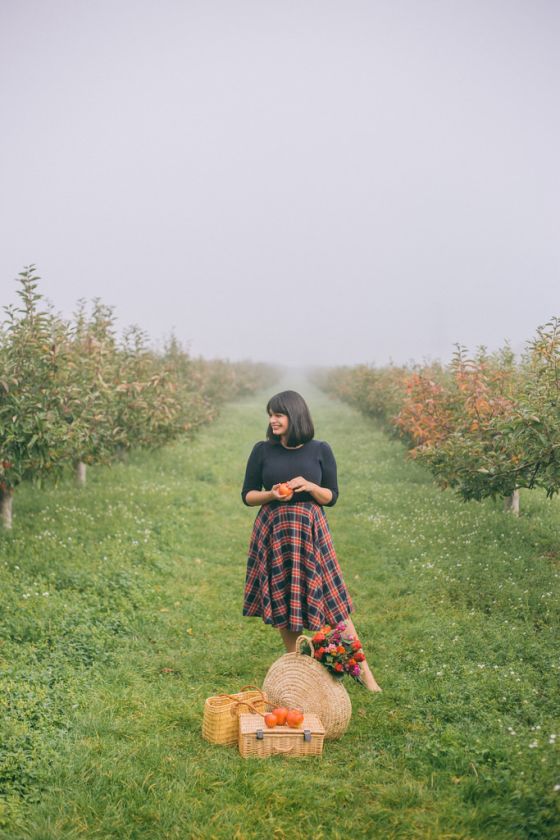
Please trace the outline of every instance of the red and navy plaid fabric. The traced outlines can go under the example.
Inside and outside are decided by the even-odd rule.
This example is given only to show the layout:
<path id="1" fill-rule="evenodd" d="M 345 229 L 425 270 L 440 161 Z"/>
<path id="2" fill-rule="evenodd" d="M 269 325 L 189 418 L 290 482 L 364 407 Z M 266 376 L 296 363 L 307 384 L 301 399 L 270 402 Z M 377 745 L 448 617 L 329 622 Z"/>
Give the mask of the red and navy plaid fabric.
<path id="1" fill-rule="evenodd" d="M 302 629 L 317 630 L 327 624 L 334 624 L 347 618 L 353 607 L 349 594 L 343 580 L 326 518 L 321 506 L 311 502 L 264 504 L 255 520 L 250 543 L 244 598 L 243 616 L 261 616 L 266 624 L 297 631 Z"/>

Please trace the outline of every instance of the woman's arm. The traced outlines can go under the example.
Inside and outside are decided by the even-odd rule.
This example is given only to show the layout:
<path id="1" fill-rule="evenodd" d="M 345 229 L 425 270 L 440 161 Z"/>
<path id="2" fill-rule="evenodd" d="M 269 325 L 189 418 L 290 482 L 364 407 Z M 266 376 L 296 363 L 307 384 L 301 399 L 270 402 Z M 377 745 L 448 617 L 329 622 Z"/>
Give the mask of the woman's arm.
<path id="1" fill-rule="evenodd" d="M 302 492 L 309 492 L 319 504 L 326 505 L 333 499 L 333 493 L 329 488 L 323 487 L 311 482 L 300 476 L 299 476 L 287 482 L 288 486 L 293 489 L 295 494 Z"/>
<path id="2" fill-rule="evenodd" d="M 245 496 L 245 504 L 252 506 L 262 505 L 274 501 L 286 502 L 292 500 L 294 493 L 288 496 L 284 495 L 280 495 L 277 491 L 278 483 L 272 487 L 271 491 L 253 490 L 248 491 Z"/>
<path id="3" fill-rule="evenodd" d="M 274 501 L 275 497 L 272 491 L 250 490 L 246 493 L 244 501 L 247 506 L 256 506 L 265 504 Z"/>
<path id="4" fill-rule="evenodd" d="M 259 441 L 254 446 L 248 460 L 245 475 L 241 496 L 245 505 L 252 505 L 261 504 L 264 502 L 249 502 L 246 496 L 252 496 L 256 493 L 261 496 L 264 494 L 261 492 L 262 484 L 262 454 L 263 442 Z"/>

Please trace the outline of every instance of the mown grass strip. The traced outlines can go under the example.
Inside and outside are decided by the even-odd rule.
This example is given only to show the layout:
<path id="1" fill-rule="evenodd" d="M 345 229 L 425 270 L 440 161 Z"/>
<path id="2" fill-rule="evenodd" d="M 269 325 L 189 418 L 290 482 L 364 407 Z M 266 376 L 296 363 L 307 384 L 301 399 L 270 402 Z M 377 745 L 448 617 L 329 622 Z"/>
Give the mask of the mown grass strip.
<path id="1" fill-rule="evenodd" d="M 191 442 L 132 458 L 127 465 L 91 471 L 89 487 L 78 493 L 70 484 L 40 494 L 28 488 L 19 494 L 13 533 L 1 534 L 3 587 L 0 596 L 0 678 L 2 714 L 0 750 L 0 836 L 12 838 L 308 838 L 553 838 L 559 829 L 558 702 L 558 502 L 527 492 L 522 501 L 523 516 L 516 521 L 491 503 L 466 505 L 435 488 L 426 472 L 404 460 L 402 447 L 346 406 L 331 401 L 305 385 L 320 438 L 329 439 L 339 462 L 341 498 L 328 515 L 340 560 L 356 606 L 355 620 L 384 692 L 374 697 L 350 684 L 354 713 L 349 733 L 339 742 L 327 743 L 322 760 L 244 762 L 235 751 L 208 745 L 199 737 L 204 697 L 262 680 L 270 662 L 283 651 L 275 630 L 240 616 L 246 552 L 255 510 L 242 507 L 239 494 L 247 454 L 264 432 L 266 394 L 228 407 L 220 419 Z"/>

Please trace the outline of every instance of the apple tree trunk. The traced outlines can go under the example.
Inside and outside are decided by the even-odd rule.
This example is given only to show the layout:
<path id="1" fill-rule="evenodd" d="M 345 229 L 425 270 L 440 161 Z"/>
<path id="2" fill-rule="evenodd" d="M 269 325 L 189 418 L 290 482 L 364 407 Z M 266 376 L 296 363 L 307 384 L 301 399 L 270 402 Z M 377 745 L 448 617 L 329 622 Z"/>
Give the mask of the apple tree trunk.
<path id="1" fill-rule="evenodd" d="M 126 447 L 122 446 L 123 445 L 118 445 L 115 452 L 117 461 L 123 463 L 127 462 L 128 454 Z"/>
<path id="2" fill-rule="evenodd" d="M 84 487 L 86 484 L 86 475 L 87 465 L 82 461 L 80 460 L 75 462 L 75 479 L 77 487 Z"/>
<path id="3" fill-rule="evenodd" d="M 3 527 L 6 529 L 12 529 L 12 514 L 13 488 L 9 488 L 7 489 L 0 489 L 0 515 Z"/>
<path id="4" fill-rule="evenodd" d="M 520 503 L 519 496 L 519 489 L 515 489 L 511 495 L 504 498 L 504 510 L 511 513 L 516 516 L 519 516 L 519 507 Z"/>

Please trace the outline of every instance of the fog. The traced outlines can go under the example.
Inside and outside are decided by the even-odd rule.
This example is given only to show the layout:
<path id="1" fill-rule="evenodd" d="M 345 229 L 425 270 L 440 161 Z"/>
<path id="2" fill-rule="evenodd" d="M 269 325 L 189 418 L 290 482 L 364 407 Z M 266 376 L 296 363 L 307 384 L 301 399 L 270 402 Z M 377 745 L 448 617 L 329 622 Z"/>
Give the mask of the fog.
<path id="1" fill-rule="evenodd" d="M 119 325 L 140 324 L 158 344 L 172 331 L 195 355 L 247 358 L 296 365 L 325 365 L 449 358 L 455 342 L 495 349 L 508 338 L 517 351 L 551 315 L 559 315 L 560 220 L 559 123 L 560 5 L 552 0 L 472 0 L 468 2 L 329 0 L 157 0 L 1 0 L 0 13 L 1 192 L 0 304 L 16 302 L 14 278 L 25 264 L 36 263 L 42 292 L 68 318 L 80 299 L 98 297 L 115 308 Z"/>

